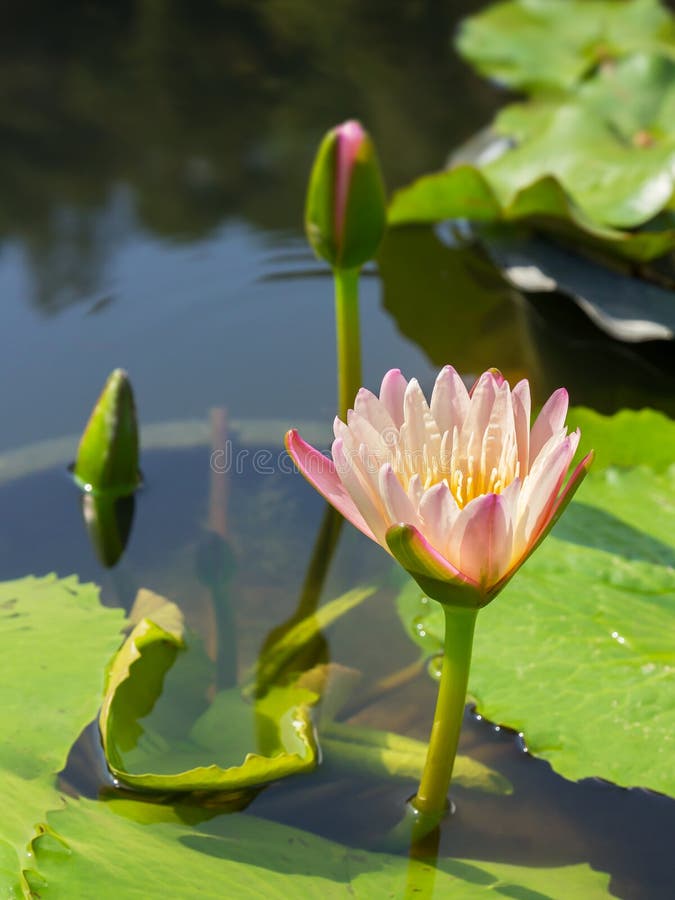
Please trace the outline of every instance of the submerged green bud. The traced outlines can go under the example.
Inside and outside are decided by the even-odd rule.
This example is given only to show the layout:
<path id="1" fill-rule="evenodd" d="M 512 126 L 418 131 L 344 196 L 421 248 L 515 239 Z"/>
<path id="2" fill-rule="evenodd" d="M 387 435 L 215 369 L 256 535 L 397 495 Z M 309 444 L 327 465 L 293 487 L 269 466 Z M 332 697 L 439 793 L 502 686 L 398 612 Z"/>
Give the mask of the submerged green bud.
<path id="1" fill-rule="evenodd" d="M 117 368 L 108 378 L 92 412 L 80 442 L 74 469 L 75 479 L 85 491 L 115 497 L 125 496 L 134 493 L 140 482 L 138 461 L 139 453 L 138 428 L 133 393 L 126 372 Z"/>
<path id="2" fill-rule="evenodd" d="M 384 187 L 374 146 L 369 136 L 358 122 L 352 120 L 344 123 L 328 132 L 320 145 L 311 174 L 306 202 L 305 221 L 307 236 L 317 255 L 328 261 L 333 268 L 348 269 L 358 268 L 375 256 L 386 227 L 386 204 Z"/>

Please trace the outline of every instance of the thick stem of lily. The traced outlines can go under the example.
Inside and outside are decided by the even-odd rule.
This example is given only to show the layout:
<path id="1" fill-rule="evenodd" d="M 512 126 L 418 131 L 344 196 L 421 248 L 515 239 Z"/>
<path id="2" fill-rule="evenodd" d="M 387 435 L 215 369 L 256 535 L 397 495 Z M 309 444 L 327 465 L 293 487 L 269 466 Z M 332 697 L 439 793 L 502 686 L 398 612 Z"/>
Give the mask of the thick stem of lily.
<path id="1" fill-rule="evenodd" d="M 358 291 L 359 270 L 334 268 L 338 380 L 338 414 L 346 422 L 347 410 L 353 406 L 355 396 L 361 386 L 361 360 Z"/>
<path id="2" fill-rule="evenodd" d="M 412 804 L 422 815 L 442 817 L 447 804 L 447 796 L 459 740 L 466 697 L 477 609 L 442 605 L 445 616 L 445 632 L 444 655 L 436 708 L 425 764 L 419 788 Z"/>

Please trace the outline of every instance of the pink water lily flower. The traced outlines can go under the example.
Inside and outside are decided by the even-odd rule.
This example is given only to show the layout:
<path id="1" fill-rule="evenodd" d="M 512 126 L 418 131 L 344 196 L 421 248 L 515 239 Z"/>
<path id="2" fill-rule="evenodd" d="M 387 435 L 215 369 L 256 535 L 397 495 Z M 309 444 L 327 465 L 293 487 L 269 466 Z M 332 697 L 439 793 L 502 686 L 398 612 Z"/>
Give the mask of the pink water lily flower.
<path id="1" fill-rule="evenodd" d="M 528 380 L 522 380 L 512 389 L 497 369 L 483 373 L 469 392 L 453 367 L 445 366 L 437 377 L 429 404 L 415 378 L 408 382 L 397 368 L 386 373 L 378 397 L 362 387 L 346 420 L 335 419 L 331 460 L 305 442 L 295 430 L 287 432 L 286 448 L 305 478 L 349 521 L 393 555 L 434 600 L 464 606 L 482 607 L 495 596 L 540 543 L 566 507 L 590 466 L 592 451 L 579 463 L 563 489 L 563 484 L 581 437 L 578 430 L 568 435 L 565 423 L 569 397 L 563 387 L 552 394 L 530 429 L 531 398 Z"/>

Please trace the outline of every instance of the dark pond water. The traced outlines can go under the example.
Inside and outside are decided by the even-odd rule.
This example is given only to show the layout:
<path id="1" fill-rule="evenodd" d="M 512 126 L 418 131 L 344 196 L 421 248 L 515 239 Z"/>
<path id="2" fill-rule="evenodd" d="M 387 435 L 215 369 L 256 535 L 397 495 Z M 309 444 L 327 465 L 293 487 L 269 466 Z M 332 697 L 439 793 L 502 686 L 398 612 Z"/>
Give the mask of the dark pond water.
<path id="1" fill-rule="evenodd" d="M 275 461 L 286 428 L 306 422 L 325 440 L 335 406 L 334 335 L 331 280 L 306 248 L 301 227 L 305 181 L 317 142 L 325 129 L 349 116 L 363 119 L 376 141 L 390 190 L 442 164 L 447 154 L 485 124 L 504 98 L 448 51 L 456 19 L 482 4 L 340 2 L 319 8 L 315 3 L 138 2 L 22 4 L 6 14 L 0 41 L 0 199 L 0 290 L 3 302 L 3 427 L 0 439 L 0 578 L 56 571 L 101 583 L 105 603 L 127 605 L 142 585 L 183 602 L 190 623 L 207 635 L 212 625 L 212 598 L 198 563 L 215 530 L 226 537 L 237 559 L 232 591 L 240 670 L 251 663 L 269 631 L 294 613 L 323 513 L 321 503 L 300 478 L 280 471 L 254 472 L 252 452 L 267 448 Z M 438 366 L 449 361 L 468 375 L 498 365 L 511 380 L 528 374 L 540 400 L 561 383 L 569 387 L 573 400 L 606 412 L 649 404 L 675 415 L 675 363 L 671 340 L 619 343 L 569 296 L 515 292 L 493 263 L 500 254 L 442 229 L 404 229 L 387 237 L 379 262 L 362 280 L 364 382 L 374 388 L 385 370 L 396 365 L 428 387 Z M 616 897 L 670 897 L 666 840 L 675 823 L 671 800 L 596 782 L 568 783 L 520 750 L 517 737 L 467 715 L 462 748 L 507 775 L 516 791 L 504 799 L 457 790 L 458 813 L 441 837 L 441 854 L 548 865 L 585 861 L 610 874 Z M 134 383 L 143 432 L 145 489 L 138 496 L 128 550 L 115 569 L 101 567 L 85 533 L 76 493 L 65 470 L 86 416 L 109 370 L 125 366 Z M 331 778 L 321 772 L 262 791 L 250 807 L 253 812 L 364 847 L 416 787 Z M 339 623 L 325 640 L 324 655 L 362 670 L 366 685 L 414 661 L 415 653 L 384 596 Z M 354 714 L 354 721 L 427 738 L 435 687 L 424 673 Z M 320 595 L 326 600 L 366 578 L 388 578 L 387 556 L 346 527 Z M 209 467 L 210 451 L 230 439 L 250 454 L 220 482 Z M 98 791 L 102 772 L 86 773 L 73 761 L 74 778 L 85 793 Z M 215 407 L 231 423 L 214 436 L 208 418 Z M 386 656 L 373 652 L 371 635 L 385 635 Z"/>

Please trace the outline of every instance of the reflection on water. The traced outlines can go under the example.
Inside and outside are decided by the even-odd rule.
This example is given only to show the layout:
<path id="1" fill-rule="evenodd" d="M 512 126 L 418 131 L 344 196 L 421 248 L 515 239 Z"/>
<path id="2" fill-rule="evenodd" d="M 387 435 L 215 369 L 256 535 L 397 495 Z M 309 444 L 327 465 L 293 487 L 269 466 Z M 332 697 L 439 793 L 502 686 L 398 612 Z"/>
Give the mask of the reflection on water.
<path id="1" fill-rule="evenodd" d="M 133 495 L 118 498 L 90 493 L 83 493 L 81 499 L 83 519 L 93 547 L 101 564 L 107 568 L 115 566 L 120 559 L 128 542 L 133 522 L 135 499 Z"/>
<path id="2" fill-rule="evenodd" d="M 535 401 L 541 403 L 562 384 L 568 388 L 573 405 L 585 405 L 610 415 L 621 408 L 651 406 L 675 416 L 675 357 L 672 340 L 650 340 L 628 343 L 612 338 L 583 312 L 572 296 L 561 291 L 518 291 L 505 277 L 478 239 L 460 233 L 449 236 L 425 226 L 395 229 L 386 236 L 378 258 L 383 287 L 383 303 L 401 332 L 423 349 L 427 357 L 439 366 L 451 361 L 462 373 L 476 375 L 494 365 L 501 369 L 512 385 L 522 377 L 530 377 Z M 664 292 L 658 297 L 662 304 L 675 304 L 675 296 Z M 633 285 L 633 308 L 639 312 L 640 297 Z M 587 280 L 590 263 L 582 263 Z M 602 283 L 602 269 L 596 277 Z"/>
<path id="3" fill-rule="evenodd" d="M 180 0 L 171 4 L 139 0 L 110 5 L 73 0 L 49 6 L 30 1 L 7 12 L 0 41 L 0 116 L 3 138 L 0 154 L 0 238 L 20 242 L 30 262 L 34 285 L 31 300 L 48 313 L 97 293 L 111 246 L 123 236 L 125 224 L 115 213 L 115 192 L 123 185 L 128 192 L 140 228 L 169 240 L 187 242 L 205 238 L 230 218 L 240 218 L 262 229 L 299 228 L 307 173 L 317 139 L 328 126 L 351 115 L 365 119 L 377 142 L 389 184 L 398 185 L 441 162 L 448 147 L 467 136 L 494 108 L 496 93 L 448 51 L 449 36 L 460 11 L 445 3 L 406 4 L 341 2 L 319 12 L 313 0 L 258 3 Z M 448 113 L 448 96 L 454 96 L 452 117 Z M 480 4 L 464 2 L 461 13 Z"/>
<path id="4" fill-rule="evenodd" d="M 8 12 L 0 42 L 2 144 L 0 148 L 0 274 L 5 342 L 0 359 L 0 379 L 13 388 L 5 393 L 0 450 L 75 432 L 92 401 L 87 388 L 117 366 L 127 367 L 136 386 L 143 423 L 205 416 L 209 408 L 225 403 L 234 417 L 278 417 L 286 426 L 310 418 L 330 421 L 334 395 L 332 287 L 325 268 L 315 262 L 300 235 L 307 170 L 323 129 L 348 116 L 360 115 L 374 136 L 390 190 L 441 164 L 447 153 L 486 122 L 502 96 L 447 50 L 454 22 L 481 3 L 363 4 L 346 0 L 318 13 L 311 1 L 250 3 L 212 1 L 164 4 L 141 0 L 114 5 L 73 2 L 49 6 L 29 2 Z M 469 375 L 496 364 L 513 378 L 533 375 L 541 397 L 571 376 L 573 402 L 588 402 L 608 412 L 620 403 L 666 405 L 671 388 L 651 369 L 626 366 L 619 347 L 600 341 L 559 340 L 565 331 L 555 322 L 549 338 L 544 319 L 562 309 L 521 307 L 488 256 L 477 248 L 445 247 L 429 232 L 408 229 L 390 235 L 379 259 L 383 278 L 364 278 L 361 297 L 365 384 L 376 387 L 387 368 L 397 366 L 429 386 L 435 366 L 451 361 Z M 634 390 L 606 389 L 622 382 Z"/>

